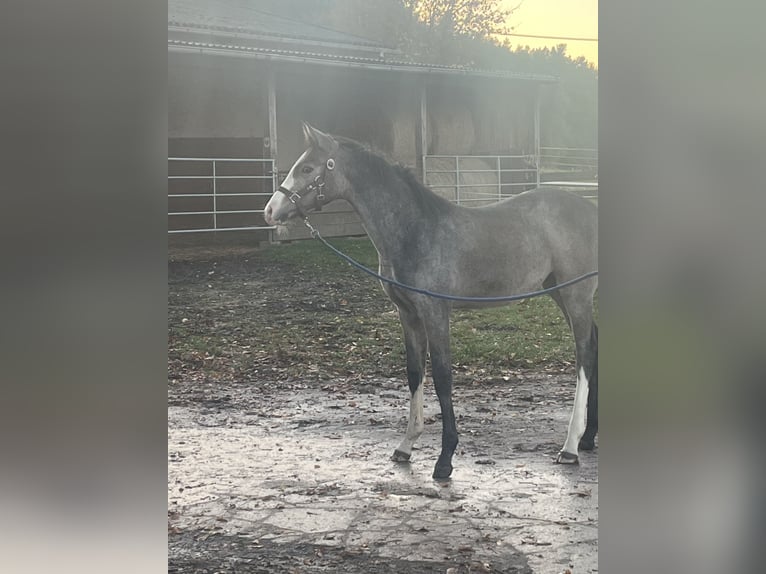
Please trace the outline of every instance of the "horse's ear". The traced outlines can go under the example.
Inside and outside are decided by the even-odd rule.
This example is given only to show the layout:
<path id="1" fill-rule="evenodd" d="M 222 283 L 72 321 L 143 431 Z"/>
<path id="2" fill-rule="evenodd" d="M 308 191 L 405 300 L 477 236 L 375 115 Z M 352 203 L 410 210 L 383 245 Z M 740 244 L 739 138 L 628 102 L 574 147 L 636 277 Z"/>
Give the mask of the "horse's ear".
<path id="1" fill-rule="evenodd" d="M 311 145 L 314 143 L 312 133 L 313 128 L 306 122 L 302 122 L 302 129 L 304 137 L 305 143 L 307 145 Z"/>
<path id="2" fill-rule="evenodd" d="M 305 139 L 307 145 L 315 146 L 327 152 L 333 152 L 338 146 L 336 140 L 331 136 L 317 129 L 305 122 L 303 122 L 303 130 Z"/>

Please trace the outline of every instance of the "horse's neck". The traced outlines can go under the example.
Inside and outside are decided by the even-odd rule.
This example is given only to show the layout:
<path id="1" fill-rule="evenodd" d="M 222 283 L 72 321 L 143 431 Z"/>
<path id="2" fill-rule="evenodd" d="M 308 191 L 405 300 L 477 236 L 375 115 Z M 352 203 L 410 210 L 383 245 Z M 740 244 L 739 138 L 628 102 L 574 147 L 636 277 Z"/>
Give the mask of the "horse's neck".
<path id="1" fill-rule="evenodd" d="M 404 248 L 405 236 L 403 231 L 409 229 L 414 225 L 421 224 L 423 216 L 417 202 L 412 199 L 410 190 L 402 183 L 397 181 L 398 185 L 386 187 L 380 186 L 365 187 L 361 185 L 355 188 L 354 198 L 350 202 L 359 216 L 366 231 L 382 259 L 389 260 L 398 256 L 400 251 Z"/>

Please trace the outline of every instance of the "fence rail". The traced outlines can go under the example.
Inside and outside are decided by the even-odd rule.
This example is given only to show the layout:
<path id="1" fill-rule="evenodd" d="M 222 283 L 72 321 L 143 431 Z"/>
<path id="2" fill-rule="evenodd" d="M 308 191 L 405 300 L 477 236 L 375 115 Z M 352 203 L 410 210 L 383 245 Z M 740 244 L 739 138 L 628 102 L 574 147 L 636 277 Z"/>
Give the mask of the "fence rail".
<path id="1" fill-rule="evenodd" d="M 533 155 L 425 155 L 423 159 L 425 185 L 437 193 L 460 205 L 481 203 L 488 204 L 519 193 L 536 186 L 537 182 L 537 163 Z"/>
<path id="2" fill-rule="evenodd" d="M 540 185 L 554 186 L 566 188 L 589 199 L 598 200 L 598 150 L 591 148 L 542 147 L 539 162 L 531 155 L 428 155 L 423 158 L 425 184 L 435 192 L 460 205 L 486 205 L 517 194 Z"/>
<path id="3" fill-rule="evenodd" d="M 274 161 L 270 159 L 236 158 L 205 158 L 169 157 L 168 162 L 168 203 L 169 233 L 191 233 L 225 231 L 271 230 L 275 227 L 264 225 L 262 215 L 266 203 L 276 188 Z"/>
<path id="4" fill-rule="evenodd" d="M 541 147 L 540 168 L 540 181 L 545 185 L 562 187 L 579 194 L 588 199 L 598 200 L 598 150 L 594 148 L 564 147 Z"/>
<path id="5" fill-rule="evenodd" d="M 574 171 L 578 170 L 598 172 L 598 150 L 594 148 L 552 147 L 540 147 L 540 162 L 541 170 L 555 170 Z"/>

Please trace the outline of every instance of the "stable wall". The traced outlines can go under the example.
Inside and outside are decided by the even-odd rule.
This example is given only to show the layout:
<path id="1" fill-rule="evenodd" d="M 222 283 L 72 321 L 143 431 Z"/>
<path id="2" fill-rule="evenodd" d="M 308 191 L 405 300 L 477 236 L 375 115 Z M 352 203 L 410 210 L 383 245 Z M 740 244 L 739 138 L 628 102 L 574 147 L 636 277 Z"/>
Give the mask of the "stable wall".
<path id="1" fill-rule="evenodd" d="M 534 143 L 533 126 L 534 86 L 526 82 L 513 82 L 465 76 L 442 76 L 314 65 L 285 63 L 206 55 L 170 53 L 168 57 L 168 138 L 262 138 L 265 146 L 262 157 L 270 157 L 268 114 L 268 72 L 271 65 L 275 78 L 277 119 L 277 165 L 281 180 L 304 149 L 301 122 L 306 121 L 322 130 L 346 136 L 371 145 L 392 160 L 414 168 L 419 165 L 417 138 L 420 131 L 420 88 L 425 82 L 427 98 L 427 131 L 426 153 L 454 155 L 532 153 Z M 312 218 L 325 235 L 361 235 L 364 231 L 348 204 L 338 203 Z M 278 239 L 307 237 L 301 226 Z"/>

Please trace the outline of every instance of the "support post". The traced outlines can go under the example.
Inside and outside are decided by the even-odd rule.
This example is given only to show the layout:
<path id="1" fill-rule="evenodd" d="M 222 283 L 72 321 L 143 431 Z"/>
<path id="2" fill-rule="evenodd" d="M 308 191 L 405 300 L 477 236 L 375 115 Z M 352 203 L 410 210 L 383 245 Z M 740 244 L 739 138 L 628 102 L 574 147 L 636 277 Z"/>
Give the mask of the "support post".
<path id="1" fill-rule="evenodd" d="M 456 201 L 457 205 L 461 205 L 461 197 L 460 188 L 461 184 L 460 179 L 460 166 L 459 162 L 460 160 L 460 156 L 455 156 L 455 163 L 456 185 Z"/>
<path id="2" fill-rule="evenodd" d="M 213 229 L 217 231 L 217 192 L 216 169 L 216 162 L 214 158 L 212 161 L 212 180 L 213 202 Z"/>
<path id="3" fill-rule="evenodd" d="M 499 202 L 502 198 L 502 178 L 501 163 L 501 159 L 499 155 L 496 158 L 497 182 L 497 199 Z"/>
<path id="4" fill-rule="evenodd" d="M 267 77 L 268 105 L 269 141 L 269 153 L 272 160 L 272 188 L 271 193 L 273 193 L 278 189 L 279 183 L 279 169 L 277 159 L 277 136 L 278 138 L 277 125 L 276 90 L 276 81 L 274 69 L 269 65 Z M 269 243 L 274 243 L 273 231 L 269 231 Z"/>
<path id="5" fill-rule="evenodd" d="M 426 184 L 425 164 L 425 157 L 428 153 L 427 144 L 427 101 L 426 80 L 424 77 L 419 83 L 419 107 L 418 130 L 416 137 L 416 152 L 418 156 L 418 170 L 421 176 L 423 183 Z"/>
<path id="6" fill-rule="evenodd" d="M 275 182 L 277 177 L 276 172 L 278 171 L 278 167 L 276 163 L 277 157 L 277 120 L 276 97 L 276 82 L 274 68 L 269 68 L 267 84 L 268 88 L 268 111 L 269 133 L 269 143 L 270 157 L 274 162 Z"/>
<path id="7" fill-rule="evenodd" d="M 535 89 L 534 110 L 534 153 L 536 169 L 536 186 L 540 187 L 540 105 L 541 101 L 540 88 L 538 84 Z"/>

